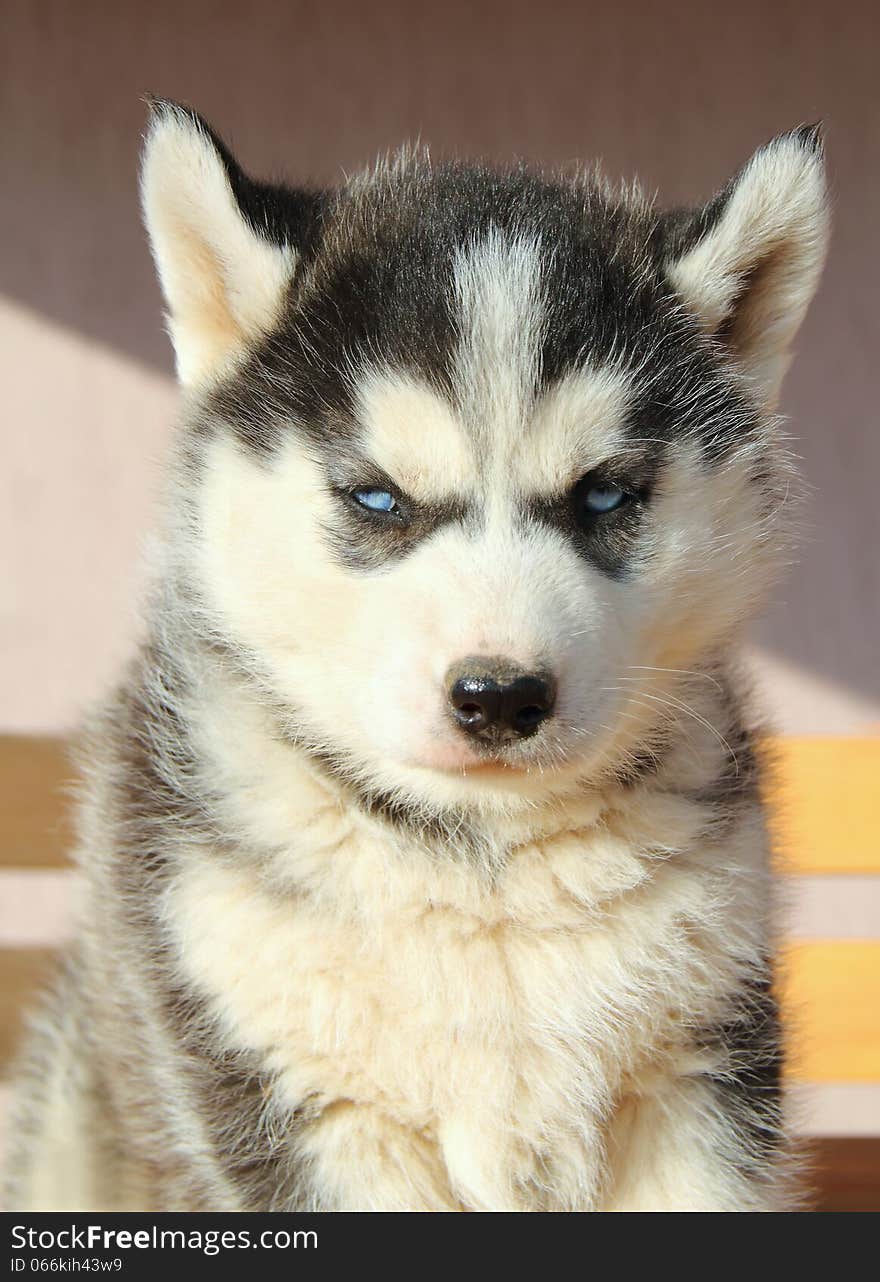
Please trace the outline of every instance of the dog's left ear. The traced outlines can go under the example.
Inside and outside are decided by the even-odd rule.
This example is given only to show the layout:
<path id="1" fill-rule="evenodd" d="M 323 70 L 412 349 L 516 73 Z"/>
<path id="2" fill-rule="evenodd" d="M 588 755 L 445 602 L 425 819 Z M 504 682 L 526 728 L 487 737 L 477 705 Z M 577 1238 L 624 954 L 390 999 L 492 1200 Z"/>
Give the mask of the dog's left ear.
<path id="1" fill-rule="evenodd" d="M 703 209 L 690 214 L 668 214 L 664 230 L 667 274 L 672 284 L 704 329 L 724 342 L 753 381 L 754 389 L 765 407 L 774 408 L 791 354 L 791 345 L 816 288 L 826 252 L 828 235 L 828 210 L 822 146 L 818 127 L 805 127 L 778 137 L 759 150 L 719 195 Z"/>
<path id="2" fill-rule="evenodd" d="M 191 110 L 169 101 L 153 101 L 142 166 L 141 189 L 144 217 L 168 309 L 168 321 L 181 382 L 189 386 L 212 381 L 237 361 L 277 320 L 303 244 L 313 235 L 321 199 L 316 193 L 296 192 L 250 180 L 206 123 Z"/>

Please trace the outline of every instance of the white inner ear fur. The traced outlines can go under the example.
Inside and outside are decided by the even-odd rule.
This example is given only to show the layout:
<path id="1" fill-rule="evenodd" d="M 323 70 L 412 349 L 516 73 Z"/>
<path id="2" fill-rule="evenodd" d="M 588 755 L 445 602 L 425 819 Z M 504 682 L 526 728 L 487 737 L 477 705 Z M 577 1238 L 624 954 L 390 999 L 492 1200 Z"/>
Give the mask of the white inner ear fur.
<path id="1" fill-rule="evenodd" d="M 251 228 L 238 207 L 222 160 L 209 136 L 182 110 L 164 107 L 154 118 L 146 142 L 141 181 L 143 214 L 168 308 L 168 320 L 181 383 L 190 385 L 207 381 L 242 354 L 253 340 L 267 331 L 275 321 L 296 260 L 294 248 L 270 243 Z"/>
<path id="2" fill-rule="evenodd" d="M 666 267 L 671 282 L 710 334 L 725 326 L 726 337 L 765 406 L 774 408 L 790 357 L 790 346 L 818 283 L 828 240 L 827 192 L 821 154 L 796 136 L 783 136 L 756 153 L 739 178 L 719 219 L 696 245 Z"/>

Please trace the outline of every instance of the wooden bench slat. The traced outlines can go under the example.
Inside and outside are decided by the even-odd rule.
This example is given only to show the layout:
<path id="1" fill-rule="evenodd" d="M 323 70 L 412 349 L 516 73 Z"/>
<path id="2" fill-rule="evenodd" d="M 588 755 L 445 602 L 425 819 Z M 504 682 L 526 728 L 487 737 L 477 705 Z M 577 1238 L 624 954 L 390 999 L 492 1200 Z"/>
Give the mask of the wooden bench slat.
<path id="1" fill-rule="evenodd" d="M 41 949 L 5 949 L 0 952 L 0 1077 L 3 1074 L 19 1043 L 25 1016 L 52 973 L 56 954 L 53 950 Z"/>
<path id="2" fill-rule="evenodd" d="M 781 856 L 782 871 L 797 873 L 880 873 L 880 737 L 780 737 L 768 743 L 777 767 L 777 781 L 768 798 L 776 816 L 774 825 Z M 65 755 L 64 740 L 0 735 L 0 867 L 59 867 L 67 865 L 71 838 L 67 789 L 75 775 Z"/>
<path id="3" fill-rule="evenodd" d="M 880 737 L 805 736 L 773 739 L 769 749 L 777 767 L 777 784 L 768 797 L 775 814 L 774 830 L 783 871 L 802 873 L 880 873 Z"/>
<path id="4" fill-rule="evenodd" d="M 816 1191 L 815 1210 L 822 1212 L 880 1212 L 880 1138 L 823 1138 L 809 1146 L 813 1159 L 813 1186 Z"/>
<path id="5" fill-rule="evenodd" d="M 780 995 L 783 1008 L 790 1020 L 790 1078 L 800 1082 L 880 1082 L 880 941 L 823 940 L 788 944 L 780 971 Z"/>
<path id="6" fill-rule="evenodd" d="M 880 941 L 837 941 L 832 940 L 788 945 L 779 982 L 783 1009 L 790 1022 L 790 1057 L 787 1074 L 792 1082 L 814 1083 L 880 1082 Z M 53 951 L 43 949 L 0 949 L 0 1074 L 18 1042 L 24 1014 L 51 973 Z"/>
<path id="7" fill-rule="evenodd" d="M 67 866 L 71 839 L 69 798 L 65 790 L 75 778 L 75 773 L 66 756 L 66 742 L 61 739 L 5 735 L 0 737 L 0 867 L 50 868 Z"/>

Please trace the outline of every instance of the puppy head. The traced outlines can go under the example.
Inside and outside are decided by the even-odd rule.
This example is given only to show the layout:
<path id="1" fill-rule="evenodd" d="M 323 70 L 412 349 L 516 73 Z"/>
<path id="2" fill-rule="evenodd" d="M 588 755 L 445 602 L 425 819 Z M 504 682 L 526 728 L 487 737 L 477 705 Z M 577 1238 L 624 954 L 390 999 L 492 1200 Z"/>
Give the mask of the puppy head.
<path id="1" fill-rule="evenodd" d="M 293 191 L 252 182 L 198 116 L 171 104 L 155 106 L 142 177 L 146 220 L 166 298 L 180 376 L 190 396 L 188 452 L 196 485 L 188 569 L 203 618 L 259 677 L 289 732 L 366 786 L 428 806 L 493 806 L 540 795 L 627 759 L 669 710 L 656 674 L 705 664 L 751 614 L 780 562 L 789 469 L 772 417 L 794 336 L 818 280 L 827 236 L 822 154 L 815 131 L 799 130 L 771 141 L 704 209 L 661 215 L 631 191 L 621 196 L 594 179 L 558 180 L 460 165 L 432 167 L 425 156 L 403 153 L 331 193 Z"/>

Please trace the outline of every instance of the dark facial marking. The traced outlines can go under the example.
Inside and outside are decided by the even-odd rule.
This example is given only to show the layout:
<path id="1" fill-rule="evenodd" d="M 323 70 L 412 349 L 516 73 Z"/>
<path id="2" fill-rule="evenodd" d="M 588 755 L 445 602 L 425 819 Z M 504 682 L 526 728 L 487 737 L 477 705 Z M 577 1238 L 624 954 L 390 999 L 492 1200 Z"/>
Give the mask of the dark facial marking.
<path id="1" fill-rule="evenodd" d="M 563 534 L 583 557 L 609 578 L 621 579 L 631 572 L 640 555 L 639 538 L 660 463 L 656 449 L 651 457 L 647 455 L 636 465 L 631 460 L 617 465 L 610 463 L 588 473 L 564 494 L 533 498 L 524 506 L 525 519 L 546 524 Z M 592 511 L 587 500 L 592 491 L 604 487 L 620 487 L 625 500 L 608 512 Z"/>
<path id="2" fill-rule="evenodd" d="M 357 371 L 378 360 L 422 379 L 455 404 L 455 355 L 460 338 L 453 284 L 456 254 L 489 234 L 530 239 L 543 246 L 541 290 L 544 318 L 539 383 L 544 389 L 587 361 L 637 372 L 637 393 L 628 430 L 633 439 L 670 442 L 685 435 L 697 442 L 708 465 L 718 461 L 755 426 L 755 412 L 730 376 L 725 346 L 703 336 L 665 278 L 664 262 L 712 225 L 725 194 L 697 213 L 660 215 L 635 198 L 618 196 L 585 179 L 551 181 L 521 168 L 506 172 L 457 163 L 434 168 L 421 156 L 384 167 L 333 194 L 293 192 L 251 182 L 224 150 L 229 177 L 247 219 L 263 234 L 298 245 L 304 257 L 277 328 L 213 396 L 212 407 L 255 452 L 271 453 L 293 425 L 314 444 L 343 451 L 351 444 Z M 611 548 L 602 557 L 609 564 L 620 559 Z"/>
<path id="3" fill-rule="evenodd" d="M 413 500 L 395 480 L 369 460 L 355 457 L 331 459 L 325 464 L 328 488 L 335 500 L 333 519 L 324 523 L 324 533 L 338 560 L 349 568 L 373 572 L 403 558 L 443 526 L 467 519 L 469 512 L 468 505 L 456 499 L 426 503 Z M 357 493 L 371 489 L 387 492 L 394 498 L 394 509 L 390 511 L 371 510 L 357 500 Z"/>

